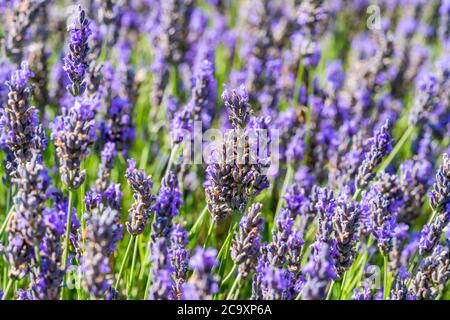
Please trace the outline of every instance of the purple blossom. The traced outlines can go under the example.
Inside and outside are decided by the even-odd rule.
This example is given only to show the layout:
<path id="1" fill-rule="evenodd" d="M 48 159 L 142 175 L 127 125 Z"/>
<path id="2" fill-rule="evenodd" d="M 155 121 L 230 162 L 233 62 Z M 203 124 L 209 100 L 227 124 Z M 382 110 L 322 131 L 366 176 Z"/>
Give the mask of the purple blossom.
<path id="1" fill-rule="evenodd" d="M 182 204 L 181 195 L 178 184 L 178 180 L 175 174 L 171 170 L 167 176 L 163 178 L 159 192 L 156 198 L 155 205 L 151 208 L 155 213 L 155 217 L 152 226 L 152 232 L 151 236 L 154 241 L 158 238 L 165 238 L 169 237 L 172 228 L 173 218 L 179 215 L 179 209 Z"/>
<path id="2" fill-rule="evenodd" d="M 71 24 L 69 25 L 68 30 L 70 34 L 69 48 L 69 52 L 64 59 L 64 66 L 63 68 L 71 82 L 67 87 L 68 92 L 72 94 L 74 97 L 82 95 L 86 88 L 86 83 L 84 80 L 86 71 L 88 67 L 87 57 L 89 52 L 88 39 L 91 34 L 91 30 L 89 26 L 89 21 L 86 17 L 85 11 L 79 5 L 78 11 Z"/>
<path id="3" fill-rule="evenodd" d="M 365 158 L 362 164 L 359 168 L 357 177 L 356 178 L 356 187 L 360 189 L 364 189 L 375 176 L 376 172 L 375 171 L 376 167 L 380 165 L 384 157 L 391 151 L 392 147 L 392 141 L 391 137 L 389 133 L 390 126 L 387 120 L 380 129 L 376 131 L 374 135 L 369 141 L 370 147 L 370 151 L 365 154 Z"/>
<path id="4" fill-rule="evenodd" d="M 217 251 L 212 248 L 203 249 L 198 246 L 195 250 L 194 255 L 190 258 L 189 266 L 193 271 L 193 275 L 188 282 L 183 285 L 183 294 L 182 299 L 195 300 L 211 300 L 213 295 L 219 291 L 219 278 L 212 273 L 214 267 L 218 266 L 218 262 L 216 257 Z"/>
<path id="5" fill-rule="evenodd" d="M 89 153 L 89 148 L 92 144 L 95 138 L 94 113 L 91 103 L 88 101 L 75 100 L 75 104 L 71 109 L 62 109 L 62 115 L 56 117 L 52 127 L 52 138 L 56 147 L 56 151 L 59 161 L 59 170 L 61 175 L 61 179 L 66 188 L 71 189 L 76 189 L 84 182 L 86 173 L 81 168 L 81 162 L 86 158 Z"/>
<path id="6" fill-rule="evenodd" d="M 129 211 L 130 220 L 126 224 L 127 231 L 133 236 L 143 233 L 147 225 L 150 214 L 151 206 L 154 200 L 154 196 L 152 195 L 151 190 L 153 184 L 151 178 L 142 170 L 138 170 L 136 167 L 136 163 L 134 159 L 128 159 L 128 167 L 125 176 L 133 192 L 134 198 L 134 202 L 130 208 Z"/>

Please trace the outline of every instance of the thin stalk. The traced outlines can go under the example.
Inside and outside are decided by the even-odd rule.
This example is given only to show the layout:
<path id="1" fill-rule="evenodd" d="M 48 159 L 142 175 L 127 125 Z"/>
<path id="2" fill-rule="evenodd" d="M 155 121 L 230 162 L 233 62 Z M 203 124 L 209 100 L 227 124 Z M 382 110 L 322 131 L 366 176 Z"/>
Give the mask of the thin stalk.
<path id="1" fill-rule="evenodd" d="M 41 268 L 41 264 L 40 253 L 39 245 L 35 245 L 34 248 L 35 257 L 36 263 L 37 263 L 39 268 Z"/>
<path id="2" fill-rule="evenodd" d="M 147 300 L 148 298 L 148 296 L 151 284 L 151 275 L 150 273 L 151 269 L 151 265 L 149 268 L 149 273 L 146 284 L 144 295 L 144 300 Z"/>
<path id="3" fill-rule="evenodd" d="M 221 283 L 221 287 L 222 286 L 233 276 L 235 269 L 236 271 L 237 266 L 235 263 L 229 273 L 225 276 Z"/>
<path id="4" fill-rule="evenodd" d="M 384 300 L 387 300 L 389 296 L 388 280 L 389 276 L 388 257 L 389 256 L 385 255 L 383 256 L 384 264 L 384 278 L 383 287 L 384 285 L 383 296 Z"/>
<path id="5" fill-rule="evenodd" d="M 8 296 L 10 290 L 11 290 L 14 280 L 11 278 L 10 278 L 5 289 L 1 300 L 6 300 Z"/>
<path id="6" fill-rule="evenodd" d="M 326 300 L 330 300 L 332 295 L 333 290 L 335 283 L 335 282 L 333 279 L 330 284 L 326 298 Z"/>
<path id="7" fill-rule="evenodd" d="M 208 245 L 208 241 L 211 235 L 213 230 L 215 227 L 216 222 L 214 219 L 210 225 L 209 229 L 204 242 L 203 248 L 206 248 Z"/>
<path id="8" fill-rule="evenodd" d="M 129 253 L 130 255 L 131 248 L 133 244 L 135 237 L 134 235 L 131 235 L 130 238 L 122 263 L 120 267 L 118 276 L 116 280 L 116 282 L 114 286 L 114 289 L 117 290 L 120 283 L 121 279 L 124 269 L 126 263 L 128 259 Z"/>
<path id="9" fill-rule="evenodd" d="M 400 151 L 403 146 L 414 132 L 415 128 L 414 126 L 409 126 L 407 130 L 405 131 L 400 139 L 396 144 L 393 149 L 382 163 L 380 166 L 378 171 L 382 171 L 386 169 Z"/>
<path id="10" fill-rule="evenodd" d="M 2 235 L 6 229 L 7 225 L 13 214 L 14 210 L 13 211 L 14 207 L 13 205 L 9 210 L 9 211 L 1 227 L 0 228 L 0 235 Z"/>
<path id="11" fill-rule="evenodd" d="M 277 205 L 274 217 L 274 221 L 275 220 L 279 213 L 281 209 L 284 199 L 285 198 L 283 198 L 289 185 L 290 184 L 293 177 L 294 171 L 293 166 L 290 164 L 288 164 L 286 174 L 281 191 Z"/>
<path id="12" fill-rule="evenodd" d="M 134 241 L 134 248 L 133 252 L 131 268 L 128 286 L 129 291 L 127 294 L 128 297 L 131 292 L 133 284 L 134 274 L 135 266 L 136 262 L 138 245 L 139 241 L 137 236 L 136 239 Z"/>
<path id="13" fill-rule="evenodd" d="M 202 226 L 207 218 L 208 218 L 208 209 L 206 205 L 195 223 L 192 227 L 188 235 L 188 238 L 192 238 L 193 236 L 197 235 L 200 230 L 201 230 Z"/>
<path id="14" fill-rule="evenodd" d="M 230 300 L 233 295 L 233 294 L 241 279 L 241 274 L 238 274 L 234 281 L 232 286 L 226 298 L 226 300 Z"/>
<path id="15" fill-rule="evenodd" d="M 347 282 L 348 276 L 348 272 L 345 272 L 342 279 L 341 284 L 341 289 L 339 295 L 339 300 L 343 300 L 342 299 L 344 295 L 344 292 L 343 287 L 344 289 Z"/>
<path id="16" fill-rule="evenodd" d="M 62 257 L 62 266 L 63 270 L 65 270 L 67 266 L 67 262 L 69 251 L 69 241 L 71 229 L 72 208 L 73 202 L 73 194 L 74 194 L 73 190 L 69 190 L 68 207 L 67 213 L 66 228 L 64 244 L 64 249 Z"/>

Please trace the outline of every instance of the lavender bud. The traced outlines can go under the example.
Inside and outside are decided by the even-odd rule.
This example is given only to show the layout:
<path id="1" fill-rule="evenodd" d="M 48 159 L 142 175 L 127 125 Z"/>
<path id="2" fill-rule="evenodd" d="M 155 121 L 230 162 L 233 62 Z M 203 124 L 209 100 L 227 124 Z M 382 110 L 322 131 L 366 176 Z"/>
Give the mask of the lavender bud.
<path id="1" fill-rule="evenodd" d="M 389 130 L 390 126 L 388 121 L 387 121 L 379 130 L 375 131 L 375 135 L 369 140 L 370 146 L 370 151 L 365 154 L 365 158 L 362 164 L 359 168 L 357 177 L 356 178 L 356 187 L 363 190 L 376 175 L 375 170 L 378 165 L 380 165 L 384 157 L 391 151 L 392 147 L 392 143 L 391 138 L 389 134 Z"/>
<path id="2" fill-rule="evenodd" d="M 167 239 L 162 238 L 158 238 L 151 245 L 151 254 L 152 265 L 150 275 L 152 281 L 149 294 L 149 299 L 156 300 L 167 300 L 173 298 L 173 291 L 174 282 L 171 277 L 171 276 L 174 271 L 170 261 L 169 253 L 167 245 Z"/>
<path id="3" fill-rule="evenodd" d="M 84 255 L 82 259 L 82 265 L 83 283 L 89 293 L 96 298 L 102 298 L 110 288 L 113 280 L 112 273 L 112 268 L 109 261 L 110 249 L 113 246 L 116 239 L 117 231 L 119 227 L 117 223 L 118 212 L 108 207 L 101 206 L 93 209 L 90 214 L 86 229 L 86 243 L 84 249 Z"/>
<path id="4" fill-rule="evenodd" d="M 29 79 L 32 75 L 26 62 L 23 62 L 20 69 L 13 72 L 9 81 L 5 82 L 9 89 L 7 102 L 1 112 L 0 124 L 1 134 L 1 144 L 5 146 L 14 158 L 23 162 L 27 162 L 31 159 L 33 151 L 38 152 L 43 151 L 46 146 L 46 138 L 43 132 L 42 126 L 38 124 L 38 116 L 35 107 L 31 106 L 30 101 L 31 86 L 28 85 Z M 9 165 L 13 171 L 16 164 L 12 161 Z"/>
<path id="5" fill-rule="evenodd" d="M 125 176 L 134 194 L 134 202 L 129 210 L 130 221 L 126 223 L 127 231 L 132 235 L 137 235 L 143 233 L 147 225 L 150 214 L 151 206 L 154 200 L 154 196 L 151 194 L 152 182 L 151 178 L 147 176 L 145 172 L 136 168 L 136 162 L 132 159 L 128 159 L 128 167 Z"/>
<path id="6" fill-rule="evenodd" d="M 444 154 L 442 157 L 442 162 L 436 175 L 436 181 L 433 186 L 433 189 L 429 192 L 430 204 L 433 210 L 439 210 L 443 206 L 450 201 L 450 158 L 448 154 Z"/>
<path id="7" fill-rule="evenodd" d="M 76 189 L 85 181 L 85 171 L 80 169 L 81 163 L 87 156 L 89 152 L 89 148 L 95 139 L 94 114 L 91 103 L 75 100 L 75 106 L 69 109 L 65 108 L 62 115 L 55 118 L 52 128 L 52 137 L 54 141 L 59 162 L 59 170 L 61 175 L 61 179 L 66 188 L 71 189 Z"/>
<path id="8" fill-rule="evenodd" d="M 174 269 L 173 274 L 174 282 L 172 290 L 173 292 L 173 298 L 177 300 L 181 298 L 182 294 L 182 285 L 186 282 L 187 276 L 189 269 L 189 260 L 190 252 L 185 246 L 189 243 L 187 238 L 188 234 L 180 224 L 173 226 L 170 236 L 170 248 L 169 250 L 171 258 L 171 263 Z"/>
<path id="9" fill-rule="evenodd" d="M 238 89 L 226 90 L 222 93 L 222 99 L 225 105 L 228 109 L 229 115 L 229 119 L 234 129 L 241 129 L 245 128 L 250 118 L 251 105 L 247 102 L 249 100 L 247 91 L 242 84 Z"/>
<path id="10" fill-rule="evenodd" d="M 219 286 L 219 278 L 212 273 L 213 268 L 217 266 L 218 262 L 216 258 L 217 252 L 214 248 L 203 249 L 198 246 L 190 260 L 189 265 L 193 271 L 193 275 L 188 282 L 183 285 L 183 299 L 192 300 L 210 300 L 214 294 L 218 292 Z"/>
<path id="11" fill-rule="evenodd" d="M 231 257 L 233 261 L 239 268 L 239 272 L 245 279 L 255 266 L 260 250 L 260 245 L 263 219 L 261 217 L 261 203 L 255 203 L 248 209 L 247 213 L 243 216 L 239 225 L 239 229 L 236 233 L 232 241 L 231 252 Z"/>
<path id="12" fill-rule="evenodd" d="M 168 238 L 172 228 L 173 218 L 179 215 L 179 209 L 182 204 L 181 196 L 182 195 L 179 189 L 177 176 L 171 171 L 170 171 L 167 176 L 163 178 L 158 196 L 156 198 L 156 202 L 152 209 L 155 213 L 155 217 L 152 226 L 152 231 L 151 236 L 154 242 L 158 238 Z"/>
<path id="13" fill-rule="evenodd" d="M 64 59 L 64 64 L 63 68 L 71 82 L 67 87 L 68 92 L 72 94 L 74 97 L 82 95 L 86 88 L 86 83 L 84 80 L 88 66 L 87 57 L 89 52 L 88 39 L 91 34 L 91 30 L 89 26 L 89 21 L 86 17 L 85 11 L 79 5 L 78 12 L 71 23 L 68 28 L 70 35 L 69 48 L 69 52 Z"/>
<path id="14" fill-rule="evenodd" d="M 31 274 L 30 294 L 34 299 L 45 300 L 56 300 L 60 299 L 61 284 L 65 274 L 63 269 L 61 260 L 63 251 L 61 241 L 65 231 L 65 217 L 60 214 L 58 210 L 46 209 L 43 213 L 43 222 L 45 226 L 45 234 L 39 246 L 39 249 L 41 264 L 34 268 L 34 270 Z"/>
<path id="15" fill-rule="evenodd" d="M 408 293 L 416 299 L 436 299 L 443 290 L 450 277 L 450 259 L 448 247 L 445 247 L 438 245 L 434 249 L 431 255 L 425 258 L 422 262 L 416 275 L 413 279 Z"/>
<path id="16" fill-rule="evenodd" d="M 337 261 L 336 260 L 337 269 L 336 270 L 338 277 L 342 276 L 350 267 L 353 263 L 356 254 L 357 246 L 359 221 L 361 213 L 361 210 L 358 204 L 344 197 L 340 197 L 336 203 L 335 212 L 332 219 L 336 239 Z"/>
<path id="17" fill-rule="evenodd" d="M 303 269 L 306 278 L 306 282 L 302 292 L 302 298 L 308 300 L 321 300 L 325 298 L 326 294 L 326 289 L 329 281 L 336 279 L 335 266 L 335 262 L 332 256 L 330 247 L 326 243 L 320 242 L 316 242 L 314 249 L 314 255 L 309 260 Z"/>
<path id="18" fill-rule="evenodd" d="M 395 215 L 391 212 L 390 208 L 391 202 L 382 194 L 378 194 L 373 198 L 369 201 L 370 209 L 370 230 L 374 237 L 377 242 L 379 250 L 383 255 L 387 255 L 390 251 L 392 247 L 392 239 L 396 224 L 395 221 Z"/>

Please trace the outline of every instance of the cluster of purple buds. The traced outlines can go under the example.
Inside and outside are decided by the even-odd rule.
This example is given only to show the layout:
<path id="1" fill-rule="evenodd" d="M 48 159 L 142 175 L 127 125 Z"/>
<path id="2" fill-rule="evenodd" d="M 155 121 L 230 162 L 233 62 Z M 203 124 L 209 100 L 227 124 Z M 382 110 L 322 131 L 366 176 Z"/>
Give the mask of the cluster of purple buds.
<path id="1" fill-rule="evenodd" d="M 65 216 L 60 214 L 59 210 L 47 209 L 43 213 L 43 224 L 45 227 L 45 233 L 41 243 L 39 245 L 39 250 L 41 263 L 34 268 L 30 275 L 31 277 L 30 294 L 33 299 L 46 300 L 58 300 L 60 297 L 61 286 L 65 273 L 62 267 L 62 247 L 61 240 L 64 234 L 65 228 Z"/>
<path id="2" fill-rule="evenodd" d="M 186 281 L 189 269 L 189 263 L 190 251 L 185 247 L 188 243 L 188 233 L 181 225 L 177 224 L 178 225 L 173 226 L 170 236 L 170 247 L 169 251 L 171 259 L 171 263 L 173 267 L 173 276 L 174 282 L 172 290 L 173 294 L 173 299 L 177 300 L 181 298 L 182 294 L 182 289 L 183 285 Z"/>
<path id="3" fill-rule="evenodd" d="M 125 176 L 134 194 L 134 202 L 129 210 L 130 220 L 126 224 L 127 231 L 132 235 L 136 236 L 143 233 L 147 225 L 150 214 L 152 204 L 154 200 L 154 196 L 152 195 L 151 190 L 153 183 L 150 177 L 147 176 L 145 172 L 136 168 L 136 162 L 132 159 L 128 159 L 128 167 Z"/>
<path id="4" fill-rule="evenodd" d="M 69 48 L 69 52 L 64 59 L 64 66 L 63 68 L 71 82 L 67 87 L 68 92 L 72 94 L 73 97 L 81 96 L 84 92 L 86 88 L 86 83 L 84 80 L 86 72 L 88 68 L 88 61 L 87 61 L 89 49 L 88 42 L 89 37 L 91 34 L 91 30 L 89 26 L 90 22 L 86 17 L 85 11 L 79 6 L 78 11 L 68 29 L 70 35 Z"/>
<path id="5" fill-rule="evenodd" d="M 445 153 L 442 158 L 442 163 L 436 175 L 436 181 L 429 193 L 430 204 L 435 214 L 435 218 L 423 227 L 419 244 L 420 251 L 430 253 L 438 243 L 444 230 L 450 221 L 450 157 Z"/>
<path id="6" fill-rule="evenodd" d="M 246 278 L 256 265 L 258 257 L 260 252 L 261 240 L 262 224 L 264 220 L 261 216 L 261 209 L 262 205 L 259 203 L 254 203 L 248 210 L 241 220 L 238 231 L 236 232 L 231 244 L 231 257 L 234 263 L 238 266 L 238 270 L 242 277 Z"/>
<path id="7" fill-rule="evenodd" d="M 225 90 L 222 96 L 222 98 L 229 111 L 229 119 L 233 128 L 231 131 L 226 133 L 218 155 L 218 159 L 214 159 L 208 166 L 207 171 L 207 179 L 205 187 L 208 209 L 213 216 L 215 220 L 222 220 L 234 210 L 242 210 L 244 209 L 249 197 L 256 195 L 269 186 L 268 178 L 263 171 L 270 165 L 267 155 L 256 154 L 251 149 L 251 133 L 244 131 L 250 119 L 250 106 L 248 102 L 248 95 L 243 85 L 239 89 L 233 90 Z"/>
<path id="8" fill-rule="evenodd" d="M 395 220 L 395 216 L 391 210 L 391 202 L 384 194 L 378 194 L 369 201 L 370 210 L 369 217 L 369 227 L 374 237 L 377 242 L 379 250 L 383 255 L 387 255 L 390 251 L 392 247 L 392 239 L 396 224 Z"/>
<path id="9" fill-rule="evenodd" d="M 14 278 L 19 279 L 28 273 L 32 264 L 37 264 L 35 248 L 39 247 L 45 235 L 46 229 L 43 216 L 45 209 L 45 203 L 47 199 L 46 192 L 49 186 L 50 179 L 37 154 L 34 153 L 33 156 L 29 162 L 19 162 L 12 182 L 17 186 L 18 191 L 14 198 L 14 212 L 12 217 L 7 226 L 7 230 L 9 233 L 7 246 L 1 250 L 5 258 L 10 264 L 9 275 Z"/>
<path id="10" fill-rule="evenodd" d="M 167 241 L 165 238 L 158 238 L 153 242 L 151 244 L 151 257 L 152 265 L 150 273 L 152 284 L 148 295 L 149 299 L 156 300 L 166 300 L 173 299 L 174 296 L 173 289 L 175 285 L 172 275 L 174 273 L 174 269 L 171 263 Z"/>
<path id="11" fill-rule="evenodd" d="M 8 3 L 12 12 L 7 12 L 6 15 L 10 18 L 10 22 L 6 20 L 5 27 L 6 25 L 4 44 L 5 51 L 9 55 L 16 65 L 18 65 L 22 62 L 24 57 L 25 47 L 28 41 L 28 32 L 39 16 L 40 12 L 45 5 L 45 0 L 33 0 L 27 2 L 25 6 L 21 4 L 20 5 L 15 1 Z"/>
<path id="12" fill-rule="evenodd" d="M 112 269 L 110 263 L 110 249 L 114 244 L 117 235 L 117 231 L 119 227 L 117 223 L 118 212 L 106 206 L 100 206 L 90 211 L 86 229 L 86 239 L 83 252 L 82 265 L 83 282 L 89 293 L 94 297 L 98 299 L 103 297 L 112 285 Z"/>
<path id="13" fill-rule="evenodd" d="M 335 237 L 336 237 L 336 272 L 339 277 L 350 268 L 353 263 L 356 254 L 358 238 L 358 229 L 360 221 L 361 211 L 359 204 L 354 202 L 346 197 L 339 197 L 336 202 L 335 212 L 332 218 Z"/>
<path id="14" fill-rule="evenodd" d="M 369 140 L 370 146 L 370 151 L 366 153 L 365 158 L 363 162 L 359 168 L 358 173 L 355 184 L 357 189 L 364 189 L 375 176 L 376 174 L 375 170 L 381 163 L 384 157 L 391 151 L 392 147 L 392 140 L 389 131 L 390 126 L 388 121 L 384 124 L 383 124 L 379 130 L 375 131 L 375 135 Z"/>
<path id="15" fill-rule="evenodd" d="M 193 274 L 188 281 L 183 286 L 183 294 L 182 299 L 191 300 L 211 300 L 214 294 L 218 292 L 219 288 L 219 280 L 217 276 L 213 274 L 213 269 L 219 264 L 216 257 L 217 253 L 216 249 L 210 248 L 204 249 L 197 247 L 189 262 L 189 267 L 193 270 Z"/>
<path id="16" fill-rule="evenodd" d="M 214 116 L 217 91 L 217 85 L 214 76 L 214 65 L 208 60 L 203 60 L 198 68 L 194 73 L 193 81 L 192 94 L 191 98 L 194 105 L 194 120 L 201 120 L 204 129 L 210 128 Z"/>
<path id="17" fill-rule="evenodd" d="M 155 204 L 152 208 L 155 214 L 154 221 L 152 224 L 152 231 L 151 236 L 154 242 L 158 238 L 168 238 L 172 229 L 173 218 L 179 215 L 179 209 L 182 204 L 181 193 L 179 189 L 177 176 L 171 171 L 170 171 L 167 176 L 163 178 L 159 192 L 156 198 Z"/>
<path id="18" fill-rule="evenodd" d="M 436 175 L 436 181 L 434 185 L 433 184 L 433 188 L 429 193 L 430 201 L 430 205 L 433 210 L 438 210 L 444 205 L 450 201 L 450 157 L 447 153 L 442 156 L 442 163 Z"/>
<path id="19" fill-rule="evenodd" d="M 333 259 L 332 250 L 327 243 L 321 242 L 316 242 L 314 246 L 314 254 L 306 264 L 303 269 L 305 275 L 306 281 L 302 291 L 302 298 L 306 300 L 321 300 L 326 298 L 326 290 L 330 281 L 336 279 L 335 264 L 335 260 Z"/>
<path id="20" fill-rule="evenodd" d="M 427 161 L 417 160 L 408 160 L 400 165 L 400 172 L 399 181 L 404 205 L 398 208 L 399 212 L 397 218 L 398 222 L 410 223 L 419 217 L 423 205 L 425 201 L 426 190 L 428 189 L 431 172 L 431 163 Z"/>
<path id="21" fill-rule="evenodd" d="M 410 113 L 410 117 L 409 122 L 411 126 L 422 125 L 424 121 L 434 109 L 438 101 L 438 96 L 439 84 L 437 79 L 434 75 L 430 74 L 422 78 L 418 86 L 418 93 L 416 96 L 416 100 L 412 109 Z"/>
<path id="22" fill-rule="evenodd" d="M 98 171 L 95 189 L 99 194 L 105 192 L 110 184 L 110 180 L 111 172 L 113 168 L 115 159 L 117 155 L 115 144 L 111 142 L 107 142 L 104 146 L 101 155 L 101 160 Z"/>
<path id="23" fill-rule="evenodd" d="M 64 108 L 61 115 L 56 117 L 52 129 L 52 137 L 54 141 L 59 162 L 59 170 L 61 175 L 61 179 L 66 188 L 71 189 L 76 189 L 84 182 L 86 173 L 81 168 L 81 163 L 87 156 L 89 152 L 89 147 L 92 145 L 95 138 L 95 131 L 94 120 L 95 114 L 92 105 L 87 101 L 76 100 L 74 106 L 68 109 Z"/>
<path id="24" fill-rule="evenodd" d="M 12 181 L 17 187 L 17 193 L 13 200 L 14 202 L 14 214 L 21 227 L 22 235 L 24 239 L 30 246 L 34 247 L 40 244 L 45 233 L 45 227 L 43 224 L 43 212 L 46 206 L 47 195 L 46 192 L 50 184 L 50 178 L 46 170 L 40 160 L 38 155 L 34 154 L 30 161 L 25 163 L 20 163 L 16 169 L 16 173 Z"/>
<path id="25" fill-rule="evenodd" d="M 5 83 L 9 89 L 5 106 L 1 111 L 0 125 L 1 135 L 1 144 L 3 148 L 9 156 L 9 160 L 6 164 L 7 171 L 11 173 L 17 165 L 16 161 L 26 162 L 31 159 L 33 152 L 39 153 L 45 149 L 47 141 L 41 125 L 38 124 L 38 115 L 36 109 L 30 104 L 32 87 L 29 84 L 29 80 L 32 75 L 26 62 L 23 62 L 20 69 L 12 72 L 10 80 Z"/>
<path id="26" fill-rule="evenodd" d="M 409 289 L 409 295 L 416 299 L 436 299 L 450 278 L 450 262 L 449 247 L 439 245 L 435 247 L 430 256 L 428 256 L 422 261 L 417 273 L 413 279 Z"/>

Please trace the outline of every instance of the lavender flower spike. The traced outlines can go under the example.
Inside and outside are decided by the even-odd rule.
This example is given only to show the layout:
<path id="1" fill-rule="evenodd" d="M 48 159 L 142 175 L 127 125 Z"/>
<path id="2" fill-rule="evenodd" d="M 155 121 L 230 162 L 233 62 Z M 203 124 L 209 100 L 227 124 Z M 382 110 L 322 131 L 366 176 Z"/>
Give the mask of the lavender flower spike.
<path id="1" fill-rule="evenodd" d="M 433 250 L 432 254 L 423 260 L 416 275 L 413 280 L 409 289 L 409 294 L 413 296 L 416 299 L 436 299 L 440 293 L 444 290 L 445 285 L 450 278 L 450 257 L 449 248 L 439 245 Z"/>
<path id="2" fill-rule="evenodd" d="M 31 274 L 30 294 L 34 299 L 45 300 L 58 300 L 60 297 L 61 285 L 65 273 L 62 267 L 62 248 L 61 239 L 65 230 L 65 217 L 58 210 L 50 209 L 46 209 L 43 213 L 43 222 L 45 226 L 45 235 L 39 247 L 40 253 L 41 265 L 36 267 Z"/>
<path id="3" fill-rule="evenodd" d="M 172 299 L 174 295 L 173 292 L 174 282 L 171 276 L 173 272 L 173 268 L 171 264 L 166 238 L 159 238 L 151 244 L 151 255 L 152 265 L 150 273 L 151 281 L 152 281 L 149 293 L 149 299 L 156 300 L 165 300 Z"/>
<path id="4" fill-rule="evenodd" d="M 82 267 L 83 281 L 84 285 L 90 294 L 96 298 L 102 298 L 111 287 L 113 278 L 111 274 L 112 270 L 109 262 L 110 248 L 114 244 L 119 226 L 117 223 L 118 212 L 108 207 L 101 206 L 93 209 L 88 220 L 86 230 L 86 242 L 84 250 L 84 255 L 82 259 Z"/>
<path id="5" fill-rule="evenodd" d="M 244 129 L 246 126 L 250 118 L 250 104 L 248 103 L 249 99 L 248 93 L 242 84 L 238 89 L 234 89 L 230 90 L 227 89 L 223 92 L 221 97 L 229 111 L 229 119 L 234 129 Z"/>
<path id="6" fill-rule="evenodd" d="M 7 164 L 10 173 L 16 165 L 13 160 L 17 159 L 23 162 L 28 162 L 31 158 L 33 150 L 40 151 L 46 148 L 46 139 L 41 126 L 42 125 L 38 125 L 38 117 L 35 107 L 30 104 L 32 88 L 28 83 L 30 78 L 33 74 L 29 71 L 29 67 L 27 63 L 23 62 L 20 69 L 13 72 L 9 81 L 5 82 L 9 89 L 7 102 L 1 111 L 0 126 L 0 143 L 6 151 L 11 153 L 12 159 L 10 159 L 11 163 Z"/>
<path id="7" fill-rule="evenodd" d="M 231 256 L 235 264 L 239 266 L 239 272 L 245 279 L 248 275 L 256 265 L 261 245 L 260 241 L 261 237 L 263 219 L 261 217 L 261 209 L 262 205 L 260 203 L 256 203 L 251 206 L 243 217 L 239 225 L 239 229 L 234 236 L 231 249 Z"/>
<path id="8" fill-rule="evenodd" d="M 331 254 L 331 249 L 326 243 L 320 242 L 315 243 L 315 251 L 314 255 L 307 263 L 304 268 L 304 272 L 307 280 L 302 292 L 302 298 L 308 300 L 320 300 L 325 298 L 327 285 L 332 280 L 336 279 L 335 266 L 335 262 Z"/>
<path id="9" fill-rule="evenodd" d="M 155 213 L 155 220 L 152 226 L 152 232 L 151 236 L 154 241 L 157 238 L 167 238 L 169 235 L 172 228 L 172 221 L 175 216 L 179 215 L 179 208 L 182 204 L 181 195 L 178 184 L 178 180 L 175 174 L 171 170 L 166 177 L 162 179 L 161 187 L 154 206 L 151 208 Z"/>
<path id="10" fill-rule="evenodd" d="M 204 249 L 197 247 L 194 254 L 189 263 L 190 268 L 194 271 L 193 275 L 183 287 L 183 299 L 192 300 L 208 300 L 212 299 L 213 294 L 217 293 L 219 288 L 218 285 L 219 278 L 212 274 L 212 270 L 218 263 L 217 258 L 216 260 L 217 251 L 212 248 Z"/>
<path id="11" fill-rule="evenodd" d="M 438 210 L 447 203 L 450 202 L 450 158 L 448 154 L 444 154 L 442 157 L 442 163 L 436 175 L 436 181 L 434 185 L 433 184 L 433 188 L 429 193 L 430 201 L 430 205 L 433 210 Z"/>
<path id="12" fill-rule="evenodd" d="M 64 59 L 64 66 L 63 68 L 71 82 L 67 87 L 67 89 L 74 97 L 82 95 L 86 88 L 86 83 L 84 80 L 86 71 L 88 67 L 88 63 L 87 61 L 89 49 L 88 43 L 88 39 L 91 34 L 91 30 L 89 26 L 89 21 L 86 17 L 85 11 L 79 5 L 77 15 L 73 18 L 73 22 L 69 25 L 68 30 L 70 34 L 69 49 L 69 53 Z"/>
<path id="13" fill-rule="evenodd" d="M 384 157 L 391 151 L 392 147 L 392 140 L 389 133 L 390 126 L 389 121 L 386 121 L 384 125 L 380 129 L 376 131 L 374 136 L 369 140 L 370 144 L 370 151 L 365 154 L 365 158 L 358 171 L 358 174 L 356 178 L 356 187 L 363 190 L 376 175 L 375 170 L 378 165 L 380 165 Z"/>
<path id="14" fill-rule="evenodd" d="M 59 162 L 59 170 L 61 175 L 61 179 L 64 185 L 69 189 L 76 189 L 84 182 L 85 176 L 85 171 L 80 169 L 81 163 L 87 156 L 89 152 L 89 148 L 95 139 L 95 135 L 94 118 L 95 114 L 90 103 L 76 100 L 75 105 L 69 109 L 63 109 L 63 114 L 55 119 L 52 129 L 52 137 L 54 141 Z"/>
<path id="15" fill-rule="evenodd" d="M 182 295 L 182 287 L 186 280 L 189 269 L 189 261 L 190 251 L 185 247 L 188 243 L 188 233 L 182 226 L 178 224 L 173 227 L 170 236 L 170 247 L 169 251 L 171 259 L 171 263 L 173 267 L 173 274 L 174 282 L 172 290 L 174 300 L 175 299 L 180 299 Z"/>
<path id="16" fill-rule="evenodd" d="M 151 178 L 147 176 L 145 172 L 136 168 L 136 163 L 134 159 L 128 159 L 128 167 L 125 176 L 134 194 L 134 202 L 129 210 L 130 216 L 130 221 L 126 223 L 127 231 L 132 235 L 137 235 L 143 233 L 148 222 L 151 206 L 154 200 L 154 197 L 151 193 L 151 189 L 153 184 Z"/>

